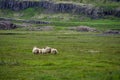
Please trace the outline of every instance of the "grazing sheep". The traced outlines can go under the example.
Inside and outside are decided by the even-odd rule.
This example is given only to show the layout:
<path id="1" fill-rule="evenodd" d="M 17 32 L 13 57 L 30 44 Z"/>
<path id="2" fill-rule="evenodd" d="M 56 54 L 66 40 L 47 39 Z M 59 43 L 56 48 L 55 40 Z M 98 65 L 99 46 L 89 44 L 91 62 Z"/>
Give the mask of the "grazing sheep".
<path id="1" fill-rule="evenodd" d="M 42 48 L 42 54 L 46 54 L 47 53 L 45 48 Z"/>
<path id="2" fill-rule="evenodd" d="M 39 48 L 37 48 L 36 46 L 32 48 L 34 49 L 32 50 L 33 54 L 39 54 Z"/>
<path id="3" fill-rule="evenodd" d="M 46 49 L 46 53 L 51 53 L 51 48 L 47 46 L 45 49 Z"/>
<path id="4" fill-rule="evenodd" d="M 51 50 L 52 55 L 53 54 L 57 54 L 58 53 L 57 49 L 53 48 Z"/>
<path id="5" fill-rule="evenodd" d="M 42 49 L 39 49 L 39 54 L 42 54 Z"/>
<path id="6" fill-rule="evenodd" d="M 32 49 L 33 54 L 45 54 L 49 53 L 56 54 L 58 53 L 57 49 L 46 46 L 48 47 L 44 48 L 41 49 L 35 46 L 34 48 L 33 46 L 33 51 Z"/>

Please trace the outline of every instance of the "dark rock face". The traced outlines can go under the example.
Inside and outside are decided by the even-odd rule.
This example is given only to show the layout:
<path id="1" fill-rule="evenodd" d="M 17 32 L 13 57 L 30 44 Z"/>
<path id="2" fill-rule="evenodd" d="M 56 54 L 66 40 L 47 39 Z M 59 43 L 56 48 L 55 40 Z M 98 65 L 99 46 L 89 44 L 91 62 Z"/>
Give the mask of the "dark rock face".
<path id="1" fill-rule="evenodd" d="M 105 15 L 112 15 L 120 17 L 120 13 L 119 15 L 120 9 L 113 10 L 111 11 L 112 10 L 106 11 L 108 10 L 102 10 L 104 9 L 100 8 L 90 5 L 84 4 L 78 5 L 70 3 L 55 3 L 48 1 L 28 1 L 26 0 L 26 1 L 10 0 L 1 0 L 0 3 L 0 8 L 3 9 L 10 9 L 16 11 L 22 10 L 30 7 L 39 7 L 47 10 L 48 14 L 50 12 L 59 12 L 63 13 L 66 12 L 76 14 L 84 14 L 92 18 L 99 18 Z"/>
<path id="2" fill-rule="evenodd" d="M 51 3 L 47 1 L 39 1 L 41 2 L 37 1 L 26 1 L 28 0 L 24 1 L 21 1 L 17 0 L 19 1 L 15 0 L 1 0 L 0 3 L 0 8 L 3 9 L 10 9 L 16 11 L 22 10 L 30 7 L 40 7 L 48 9 L 49 7 L 50 5 L 51 7 Z"/>
<path id="3" fill-rule="evenodd" d="M 1 0 L 0 3 L 0 8 L 5 9 L 10 9 L 16 11 L 24 9 L 31 7 L 38 6 L 35 4 L 39 4 L 37 2 L 29 1 L 22 1 L 8 0 Z"/>
<path id="4" fill-rule="evenodd" d="M 4 30 L 15 29 L 16 27 L 16 25 L 8 21 L 0 21 L 0 30 Z"/>
<path id="5" fill-rule="evenodd" d="M 117 8 L 115 11 L 114 15 L 115 13 L 115 17 L 116 16 L 120 17 L 120 8 Z"/>
<path id="6" fill-rule="evenodd" d="M 120 2 L 120 0 L 110 0 L 116 2 Z"/>
<path id="7" fill-rule="evenodd" d="M 102 16 L 111 15 L 118 17 L 120 17 L 120 8 L 113 9 L 109 10 L 103 8 L 100 10 L 102 14 Z"/>

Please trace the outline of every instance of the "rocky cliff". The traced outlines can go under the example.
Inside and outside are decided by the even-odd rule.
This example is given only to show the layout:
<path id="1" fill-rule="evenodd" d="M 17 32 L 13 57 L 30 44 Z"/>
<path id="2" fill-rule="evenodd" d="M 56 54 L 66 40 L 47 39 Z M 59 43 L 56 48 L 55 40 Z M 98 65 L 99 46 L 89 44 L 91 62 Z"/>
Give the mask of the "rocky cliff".
<path id="1" fill-rule="evenodd" d="M 24 0 L 26 1 L 11 0 L 0 0 L 0 8 L 3 9 L 10 9 L 16 11 L 22 10 L 30 7 L 37 7 L 41 8 L 46 9 L 48 13 L 50 12 L 54 12 L 54 13 L 58 12 L 65 13 L 82 14 L 84 14 L 92 18 L 98 18 L 102 17 L 106 15 L 113 15 L 119 17 L 120 17 L 120 8 L 113 9 L 107 10 L 103 8 L 92 6 L 94 5 L 82 4 L 78 4 L 80 5 L 69 3 L 56 3 L 48 1 L 30 1 Z"/>

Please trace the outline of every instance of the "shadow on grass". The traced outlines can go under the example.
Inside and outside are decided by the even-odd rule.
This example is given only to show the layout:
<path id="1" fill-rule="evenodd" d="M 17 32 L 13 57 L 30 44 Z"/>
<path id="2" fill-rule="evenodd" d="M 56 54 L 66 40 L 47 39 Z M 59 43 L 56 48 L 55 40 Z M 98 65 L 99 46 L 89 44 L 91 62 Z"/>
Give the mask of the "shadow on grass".
<path id="1" fill-rule="evenodd" d="M 25 35 L 22 33 L 0 33 L 0 35 Z"/>

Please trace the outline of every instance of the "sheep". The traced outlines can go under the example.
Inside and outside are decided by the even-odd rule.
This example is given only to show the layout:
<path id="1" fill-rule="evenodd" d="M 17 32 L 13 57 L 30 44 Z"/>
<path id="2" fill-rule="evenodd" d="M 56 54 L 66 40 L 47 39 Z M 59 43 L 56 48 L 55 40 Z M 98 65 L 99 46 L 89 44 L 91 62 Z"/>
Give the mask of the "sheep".
<path id="1" fill-rule="evenodd" d="M 47 46 L 45 49 L 46 51 L 46 53 L 51 53 L 51 48 Z"/>
<path id="2" fill-rule="evenodd" d="M 57 49 L 53 48 L 47 46 L 46 48 L 41 48 L 43 49 L 37 48 L 36 46 L 32 48 L 34 49 L 32 50 L 33 54 L 45 54 L 49 53 L 56 54 L 58 53 Z"/>
<path id="3" fill-rule="evenodd" d="M 52 55 L 53 54 L 57 54 L 58 53 L 57 49 L 53 48 L 51 50 Z"/>
<path id="4" fill-rule="evenodd" d="M 35 47 L 33 47 L 32 53 L 35 54 L 39 54 L 39 47 L 38 49 L 35 45 Z"/>
<path id="5" fill-rule="evenodd" d="M 42 49 L 39 49 L 39 54 L 42 54 Z"/>
<path id="6" fill-rule="evenodd" d="M 42 50 L 42 54 L 46 54 L 47 52 L 45 48 L 40 49 Z"/>

